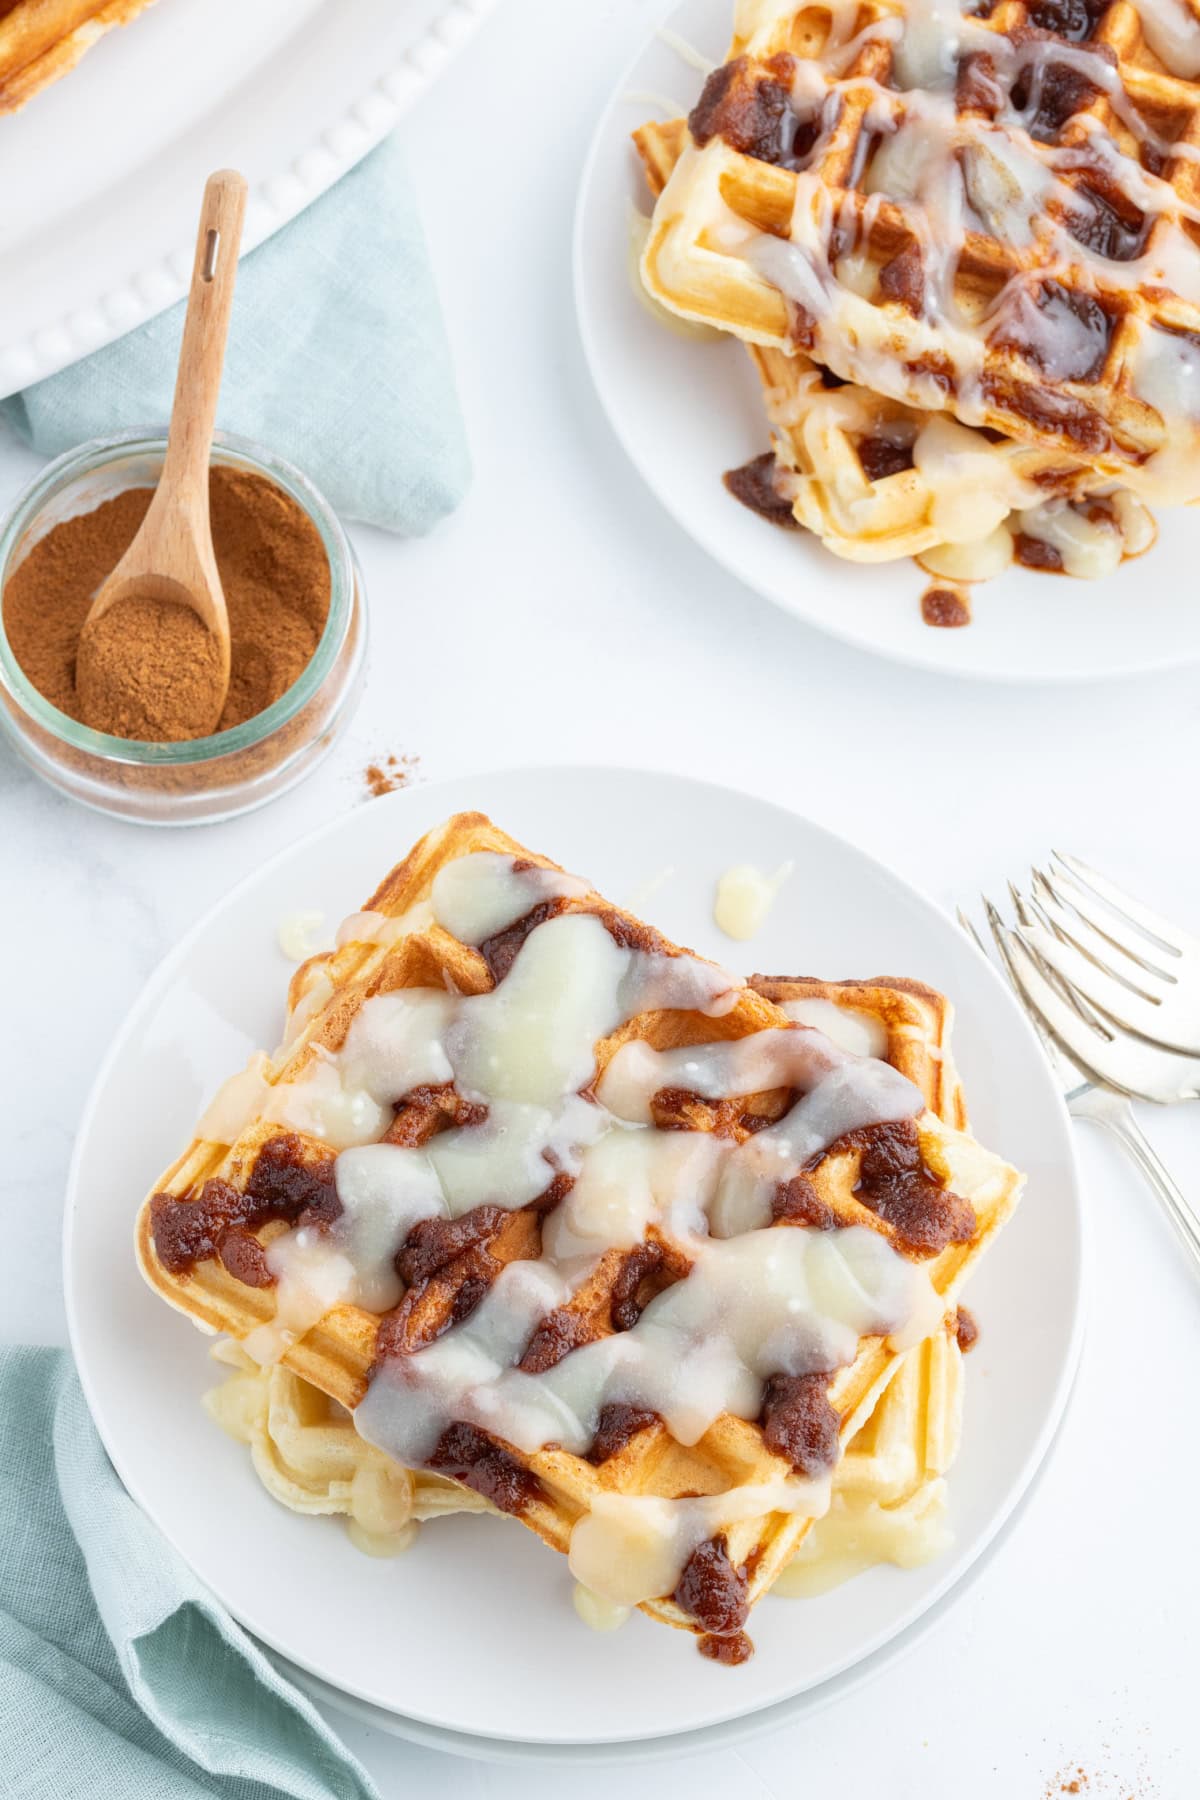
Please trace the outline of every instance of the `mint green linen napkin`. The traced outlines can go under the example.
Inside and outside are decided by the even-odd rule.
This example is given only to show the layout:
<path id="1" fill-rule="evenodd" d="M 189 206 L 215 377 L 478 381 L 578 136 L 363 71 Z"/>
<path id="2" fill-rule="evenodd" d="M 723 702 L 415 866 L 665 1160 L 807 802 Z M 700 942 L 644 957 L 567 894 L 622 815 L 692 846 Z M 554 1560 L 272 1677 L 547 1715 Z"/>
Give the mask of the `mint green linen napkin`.
<path id="1" fill-rule="evenodd" d="M 295 220 L 243 259 L 237 287 L 218 418 L 221 428 L 256 440 L 292 461 L 315 482 L 340 514 L 408 535 L 424 533 L 458 504 L 469 482 L 470 468 L 450 357 L 417 211 L 398 141 L 390 138 Z M 54 456 L 88 438 L 165 421 L 169 414 L 183 319 L 182 302 L 79 363 L 0 403 L 0 418 L 43 455 Z"/>
<path id="2" fill-rule="evenodd" d="M 290 1800 L 379 1800 L 374 1785 L 314 1709 L 216 1603 L 124 1491 L 105 1455 L 66 1351 L 0 1347 L 0 1794 L 7 1800 Z"/>

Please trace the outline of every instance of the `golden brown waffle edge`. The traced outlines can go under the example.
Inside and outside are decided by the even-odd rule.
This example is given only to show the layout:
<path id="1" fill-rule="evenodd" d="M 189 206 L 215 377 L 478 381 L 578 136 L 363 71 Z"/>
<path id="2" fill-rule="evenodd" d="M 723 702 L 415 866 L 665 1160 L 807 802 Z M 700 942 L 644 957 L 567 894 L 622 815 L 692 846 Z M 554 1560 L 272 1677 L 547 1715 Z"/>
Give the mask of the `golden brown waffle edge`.
<path id="1" fill-rule="evenodd" d="M 18 0 L 17 6 L 0 21 L 0 114 L 16 111 L 46 87 L 70 72 L 101 37 L 115 27 L 128 24 L 150 5 L 154 0 Z"/>

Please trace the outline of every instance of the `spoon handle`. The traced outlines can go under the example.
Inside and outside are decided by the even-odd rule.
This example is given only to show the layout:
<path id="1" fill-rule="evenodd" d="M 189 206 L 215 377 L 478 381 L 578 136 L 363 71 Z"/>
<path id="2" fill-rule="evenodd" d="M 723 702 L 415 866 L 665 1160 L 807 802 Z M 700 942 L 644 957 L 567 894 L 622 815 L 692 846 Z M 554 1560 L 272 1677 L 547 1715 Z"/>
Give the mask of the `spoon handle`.
<path id="1" fill-rule="evenodd" d="M 221 170 L 211 175 L 206 184 L 201 211 L 161 488 L 165 491 L 190 489 L 190 497 L 202 502 L 206 518 L 208 469 L 247 195 L 246 181 L 237 171 Z"/>

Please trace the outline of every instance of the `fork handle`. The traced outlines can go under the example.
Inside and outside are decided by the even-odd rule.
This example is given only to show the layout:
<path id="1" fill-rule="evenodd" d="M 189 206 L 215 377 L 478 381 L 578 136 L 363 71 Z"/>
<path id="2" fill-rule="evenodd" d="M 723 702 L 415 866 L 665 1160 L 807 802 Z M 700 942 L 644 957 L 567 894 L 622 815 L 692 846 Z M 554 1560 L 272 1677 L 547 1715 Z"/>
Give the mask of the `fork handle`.
<path id="1" fill-rule="evenodd" d="M 1127 1099 L 1111 1090 L 1093 1087 L 1073 1097 L 1069 1108 L 1074 1115 L 1090 1118 L 1119 1141 L 1137 1166 L 1163 1206 L 1181 1242 L 1190 1255 L 1195 1268 L 1200 1274 L 1200 1218 L 1152 1147 L 1138 1123 Z"/>

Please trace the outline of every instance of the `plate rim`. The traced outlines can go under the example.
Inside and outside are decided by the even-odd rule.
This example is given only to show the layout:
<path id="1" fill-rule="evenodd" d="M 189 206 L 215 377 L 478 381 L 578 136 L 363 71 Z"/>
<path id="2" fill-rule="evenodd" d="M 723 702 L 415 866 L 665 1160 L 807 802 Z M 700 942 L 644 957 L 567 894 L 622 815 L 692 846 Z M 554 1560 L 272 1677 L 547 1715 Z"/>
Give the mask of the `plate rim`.
<path id="1" fill-rule="evenodd" d="M 1061 1426 L 1073 1390 L 1082 1350 L 1092 1263 L 1090 1225 L 1082 1197 L 1079 1163 L 1069 1116 L 1033 1029 L 1003 979 L 981 951 L 964 934 L 960 946 L 983 972 L 1015 1019 L 1055 1113 L 1065 1160 L 1062 1170 L 1076 1228 L 1078 1251 L 1066 1348 L 1041 1429 L 1024 1458 L 1006 1504 L 972 1544 L 971 1556 L 956 1569 L 953 1557 L 915 1615 L 902 1618 L 864 1651 L 849 1656 L 820 1679 L 785 1697 L 733 1712 L 717 1724 L 734 1727 L 774 1708 L 792 1705 L 882 1654 L 955 1594 L 1012 1518 L 1042 1468 Z M 96 1388 L 81 1349 L 72 1253 L 86 1146 L 107 1080 L 144 1008 L 157 999 L 201 935 L 219 916 L 236 908 L 249 890 L 292 857 L 302 856 L 344 827 L 357 813 L 340 811 L 253 867 L 200 914 L 161 958 L 130 1003 L 95 1074 L 79 1118 L 65 1187 L 61 1270 L 69 1343 L 90 1414 L 117 1474 L 133 1500 L 189 1566 L 193 1567 L 170 1529 L 142 1502 L 139 1484 L 127 1475 L 123 1456 L 112 1446 Z M 631 763 L 531 764 L 478 774 L 457 774 L 397 792 L 372 803 L 371 818 L 409 806 L 412 794 L 432 795 L 446 788 L 553 776 L 560 783 L 571 778 L 637 777 L 750 802 L 773 810 L 862 859 L 944 928 L 952 931 L 952 921 L 930 896 L 849 838 L 787 806 L 733 785 Z M 378 1704 L 368 1696 L 340 1687 L 253 1622 L 206 1580 L 215 1597 L 247 1633 L 316 1679 L 369 1707 Z M 540 1740 L 563 1750 L 657 1743 L 687 1737 L 696 1726 L 670 1726 L 654 1732 Z M 400 1707 L 380 1706 L 380 1710 L 430 1729 L 516 1745 L 538 1743 L 515 1732 L 510 1736 L 449 1726 Z"/>
<path id="2" fill-rule="evenodd" d="M 654 476 L 652 460 L 638 451 L 621 415 L 609 401 L 601 374 L 603 364 L 589 320 L 588 284 L 584 272 L 585 247 L 584 221 L 613 115 L 629 89 L 648 48 L 664 27 L 673 27 L 679 14 L 695 0 L 671 0 L 619 72 L 599 113 L 583 159 L 573 207 L 571 239 L 571 288 L 576 327 L 589 377 L 603 417 L 644 488 L 675 526 L 721 569 L 747 591 L 813 631 L 829 636 L 858 652 L 951 680 L 966 680 L 1006 687 L 1071 687 L 1136 680 L 1200 662 L 1200 631 L 1187 647 L 1138 657 L 1139 638 L 1132 629 L 1137 615 L 1131 603 L 1131 655 L 1119 668 L 1060 667 L 1022 670 L 1007 664 L 994 669 L 971 665 L 955 666 L 917 648 L 878 643 L 841 625 L 834 607 L 821 616 L 802 610 L 750 579 L 716 531 L 696 527 L 661 489 Z"/>
<path id="3" fill-rule="evenodd" d="M 818 1714 L 872 1682 L 895 1663 L 906 1660 L 949 1615 L 989 1569 L 1034 1502 L 1062 1440 L 1062 1429 L 1078 1389 L 1079 1361 L 1071 1372 L 1065 1407 L 1046 1452 L 1033 1477 L 994 1537 L 945 1593 L 892 1639 L 842 1672 L 783 1700 L 713 1725 L 693 1727 L 671 1734 L 594 1743 L 539 1743 L 524 1739 L 507 1739 L 434 1726 L 344 1692 L 274 1650 L 267 1653 L 307 1695 L 357 1722 L 400 1740 L 463 1759 L 530 1767 L 570 1767 L 585 1758 L 590 1766 L 616 1767 L 649 1762 L 654 1764 L 733 1748 L 762 1736 L 771 1735 Z"/>
<path id="4" fill-rule="evenodd" d="M 253 251 L 296 217 L 377 147 L 471 38 L 500 0 L 441 0 L 435 15 L 390 66 L 367 83 L 339 116 L 295 148 L 279 165 L 250 185 L 241 257 Z M 180 300 L 187 292 L 193 250 L 182 242 L 133 266 L 119 282 L 61 303 L 30 332 L 0 342 L 0 399 L 53 375 L 127 335 Z M 98 315 L 107 319 L 99 334 L 93 327 Z"/>

